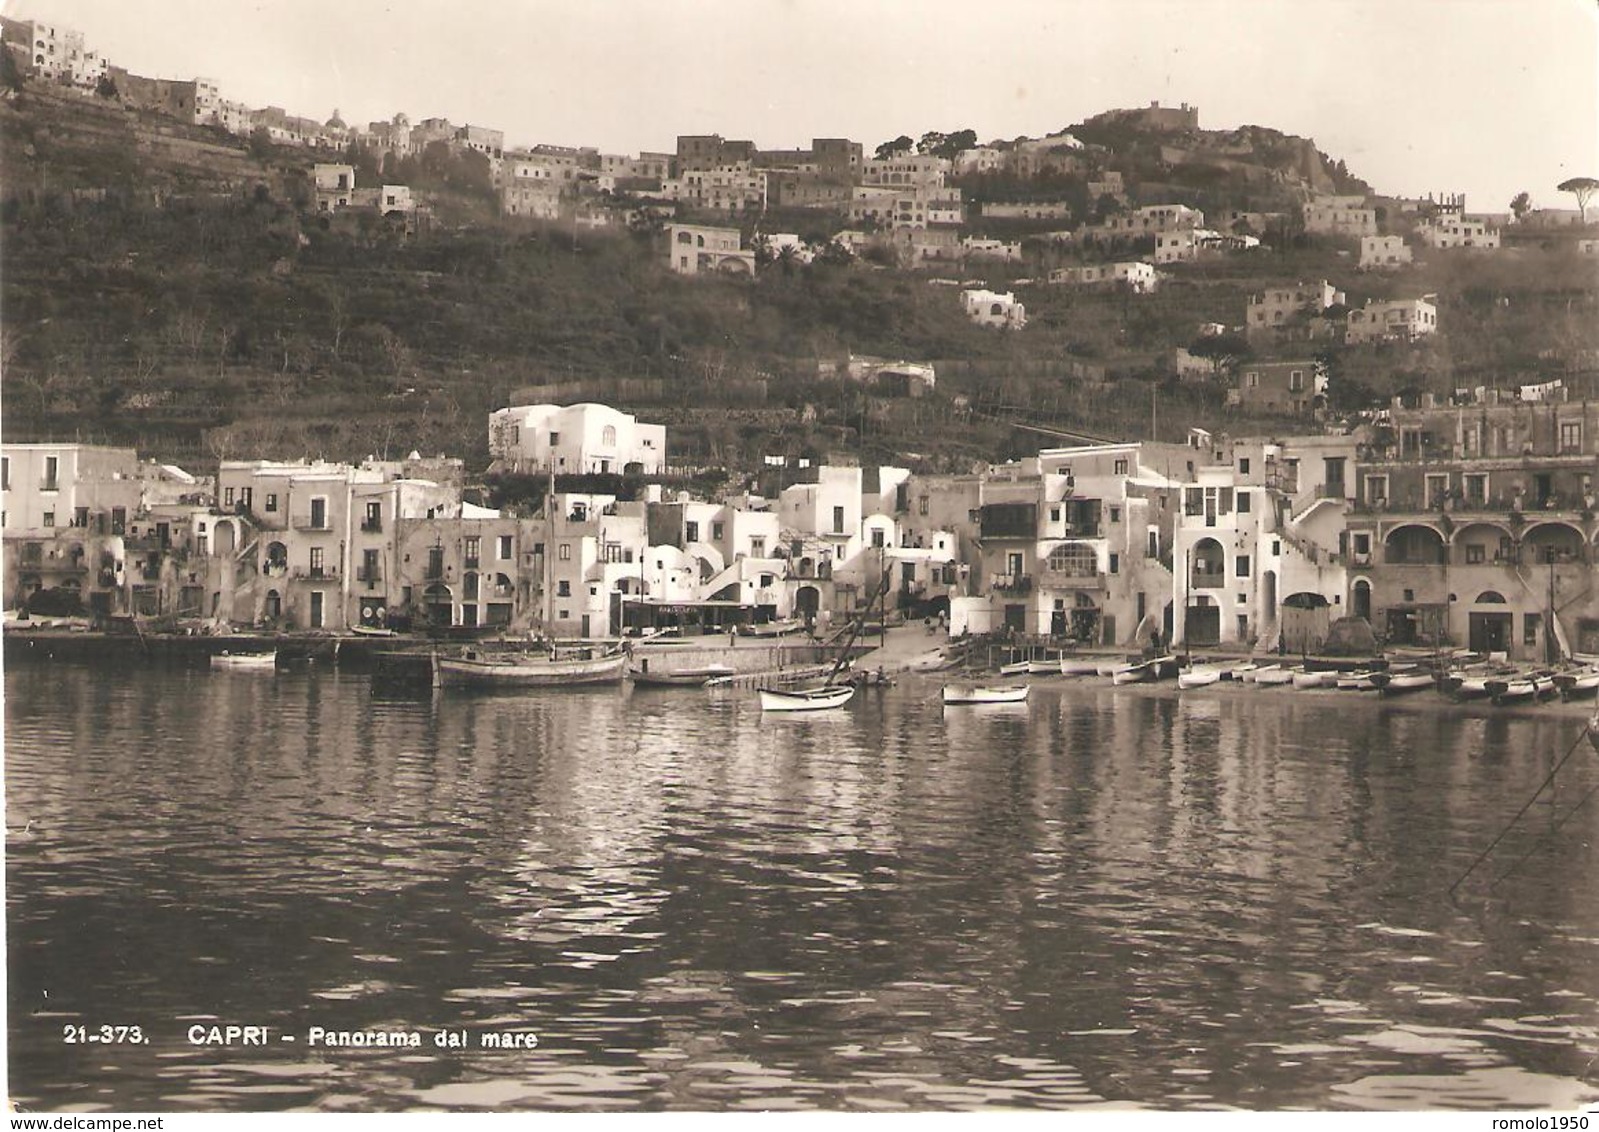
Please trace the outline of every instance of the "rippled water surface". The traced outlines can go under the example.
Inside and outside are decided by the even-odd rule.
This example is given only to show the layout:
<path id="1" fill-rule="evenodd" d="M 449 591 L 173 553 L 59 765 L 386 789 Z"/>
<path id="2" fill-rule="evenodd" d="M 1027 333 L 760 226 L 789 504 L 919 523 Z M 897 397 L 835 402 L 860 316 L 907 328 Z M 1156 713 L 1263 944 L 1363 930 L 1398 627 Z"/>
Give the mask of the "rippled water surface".
<path id="1" fill-rule="evenodd" d="M 10 1098 L 18 1107 L 51 1110 L 743 1109 L 1156 1108 L 1569 1108 L 1599 1100 L 1599 763 L 1585 743 L 1454 897 L 1448 890 L 1580 737 L 1582 714 L 1382 703 L 1350 693 L 1215 688 L 1194 692 L 1043 681 L 1024 707 L 943 709 L 931 680 L 868 693 L 845 711 L 763 719 L 753 693 L 639 689 L 385 701 L 363 677 L 333 672 L 119 672 L 41 665 L 4 674 Z M 418 1031 L 423 1049 L 311 1047 L 311 1029 Z M 267 1026 L 266 1046 L 196 1047 L 190 1026 Z M 68 1027 L 140 1026 L 144 1045 L 64 1042 Z M 535 1033 L 534 1050 L 478 1048 L 484 1034 Z M 437 1049 L 439 1034 L 464 1033 L 471 1049 Z"/>

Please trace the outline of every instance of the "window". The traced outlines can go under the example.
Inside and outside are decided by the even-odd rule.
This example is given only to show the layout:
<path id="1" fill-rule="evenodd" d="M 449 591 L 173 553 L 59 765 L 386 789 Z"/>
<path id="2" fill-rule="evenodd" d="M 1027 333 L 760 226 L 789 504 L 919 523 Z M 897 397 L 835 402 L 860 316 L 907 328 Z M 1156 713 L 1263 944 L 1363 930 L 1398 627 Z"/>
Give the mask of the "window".
<path id="1" fill-rule="evenodd" d="M 1058 523 L 1061 518 L 1061 508 L 1058 506 L 1052 506 L 1050 509 L 1050 523 Z"/>
<path id="2" fill-rule="evenodd" d="M 1541 628 L 1541 615 L 1536 613 L 1529 613 L 1524 616 L 1524 625 L 1523 642 L 1524 646 L 1536 646 Z"/>
<path id="3" fill-rule="evenodd" d="M 10 486 L 10 457 L 0 457 L 0 490 L 9 490 Z"/>
<path id="4" fill-rule="evenodd" d="M 1581 422 L 1561 422 L 1560 427 L 1560 450 L 1564 453 L 1574 453 L 1581 451 Z"/>
<path id="5" fill-rule="evenodd" d="M 1148 540 L 1146 556 L 1150 558 L 1157 558 L 1159 550 L 1159 537 L 1158 532 L 1151 529 L 1148 533 Z"/>
<path id="6" fill-rule="evenodd" d="M 310 528 L 315 529 L 327 529 L 327 501 L 325 497 L 315 497 L 310 502 Z"/>
<path id="7" fill-rule="evenodd" d="M 1121 514 L 1121 508 L 1118 506 L 1111 506 L 1109 509 L 1109 522 L 1114 524 L 1120 522 Z"/>
<path id="8" fill-rule="evenodd" d="M 312 547 L 309 552 L 309 569 L 312 577 L 322 577 L 325 569 L 325 549 L 320 547 Z"/>
<path id="9" fill-rule="evenodd" d="M 1289 376 L 1289 392 L 1303 392 L 1305 384 L 1304 379 L 1304 371 L 1300 370 L 1291 370 Z"/>
<path id="10" fill-rule="evenodd" d="M 1119 458 L 1114 461 L 1113 470 L 1113 475 L 1127 475 L 1129 470 L 1129 460 L 1125 458 Z"/>
<path id="11" fill-rule="evenodd" d="M 276 512 L 278 509 L 278 497 L 276 493 L 268 493 L 265 495 L 264 508 L 265 512 Z"/>
<path id="12" fill-rule="evenodd" d="M 559 561 L 569 561 L 571 558 L 571 544 L 567 543 L 563 543 L 558 545 L 558 552 L 557 556 Z"/>
<path id="13" fill-rule="evenodd" d="M 614 447 L 617 442 L 617 434 L 614 426 L 608 425 L 602 429 L 602 445 L 609 447 Z"/>
<path id="14" fill-rule="evenodd" d="M 1108 572 L 1111 574 L 1117 574 L 1119 571 L 1119 554 L 1113 552 L 1109 554 L 1109 561 Z"/>
<path id="15" fill-rule="evenodd" d="M 1485 503 L 1487 492 L 1487 474 L 1466 474 L 1464 478 L 1464 493 L 1467 501 L 1480 507 Z"/>
<path id="16" fill-rule="evenodd" d="M 1280 556 L 1281 552 L 1279 539 L 1273 539 L 1271 545 L 1271 552 L 1273 556 Z"/>
<path id="17" fill-rule="evenodd" d="M 51 491 L 58 490 L 59 484 L 58 478 L 59 474 L 59 458 L 55 456 L 46 456 L 45 462 L 44 478 L 40 489 Z"/>
<path id="18" fill-rule="evenodd" d="M 1247 388 L 1254 388 L 1258 387 L 1259 375 L 1257 371 L 1248 371 L 1245 375 L 1245 384 Z"/>
<path id="19" fill-rule="evenodd" d="M 564 597 L 571 597 L 570 580 L 560 580 L 557 584 L 557 596 Z"/>
<path id="20" fill-rule="evenodd" d="M 844 507 L 836 505 L 833 509 L 833 533 L 838 534 L 844 533 Z"/>
<path id="21" fill-rule="evenodd" d="M 510 561 L 513 557 L 512 536 L 507 534 L 497 536 L 497 561 Z"/>
<path id="22" fill-rule="evenodd" d="M 1465 560 L 1467 564 L 1482 564 L 1485 560 L 1485 545 L 1478 543 L 1466 544 L 1465 551 L 1466 551 Z"/>
<path id="23" fill-rule="evenodd" d="M 477 536 L 467 536 L 464 541 L 464 565 L 468 568 L 474 568 L 479 566 L 481 537 Z"/>
<path id="24" fill-rule="evenodd" d="M 1242 456 L 1239 460 L 1239 473 L 1242 475 L 1248 475 L 1250 472 L 1250 458 Z"/>
<path id="25" fill-rule="evenodd" d="M 880 529 L 874 529 L 871 533 L 871 545 L 875 548 L 882 549 L 885 545 L 885 533 Z"/>
<path id="26" fill-rule="evenodd" d="M 363 562 L 361 570 L 360 580 L 371 582 L 379 581 L 379 549 L 368 548 L 363 551 Z"/>
<path id="27" fill-rule="evenodd" d="M 1375 505 L 1386 504 L 1388 492 L 1388 477 L 1384 475 L 1367 475 L 1366 480 L 1366 495 L 1368 503 Z"/>
<path id="28" fill-rule="evenodd" d="M 699 525 L 697 521 L 687 521 L 685 524 L 685 541 L 690 542 L 695 542 L 699 541 Z"/>
<path id="29" fill-rule="evenodd" d="M 759 558 L 765 556 L 766 548 L 766 541 L 764 536 L 752 536 L 750 540 L 750 550 L 751 556 Z"/>
<path id="30" fill-rule="evenodd" d="M 549 443 L 552 448 L 558 446 L 560 442 L 560 433 L 552 431 L 549 435 L 550 438 Z"/>
<path id="31" fill-rule="evenodd" d="M 1447 498 L 1449 487 L 1449 479 L 1447 474 L 1427 474 L 1425 478 L 1426 506 L 1430 508 L 1440 508 L 1444 505 Z"/>
<path id="32" fill-rule="evenodd" d="M 225 507 L 230 508 L 233 506 L 235 499 L 235 490 L 232 486 L 224 488 L 224 498 L 223 503 Z"/>
<path id="33" fill-rule="evenodd" d="M 55 511 L 44 511 L 42 518 L 42 526 L 47 527 L 55 527 Z"/>
<path id="34" fill-rule="evenodd" d="M 1236 495 L 1237 510 L 1239 514 L 1249 513 L 1251 510 L 1251 492 L 1239 490 Z"/>
<path id="35" fill-rule="evenodd" d="M 1246 578 L 1250 576 L 1251 561 L 1249 555 L 1237 555 L 1235 561 L 1235 575 L 1240 578 Z"/>
<path id="36" fill-rule="evenodd" d="M 711 540 L 718 543 L 724 539 L 725 531 L 725 526 L 723 522 L 719 521 L 713 521 L 711 525 Z"/>

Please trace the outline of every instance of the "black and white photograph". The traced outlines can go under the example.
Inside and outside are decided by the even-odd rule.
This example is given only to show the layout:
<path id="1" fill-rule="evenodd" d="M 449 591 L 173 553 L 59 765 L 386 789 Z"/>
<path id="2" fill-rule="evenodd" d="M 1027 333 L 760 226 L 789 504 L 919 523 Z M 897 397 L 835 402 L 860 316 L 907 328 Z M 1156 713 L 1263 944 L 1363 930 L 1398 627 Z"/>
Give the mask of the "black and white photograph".
<path id="1" fill-rule="evenodd" d="M 0 8 L 0 582 L 3 652 L 5 1099 L 12 1128 L 145 1132 L 188 1117 L 547 1114 L 1068 1114 L 1095 1122 L 1215 1114 L 1466 1114 L 1464 1127 L 1572 1130 L 1599 1123 L 1599 3 L 1578 0 L 754 0 L 750 3 L 511 0 L 2 0 Z"/>

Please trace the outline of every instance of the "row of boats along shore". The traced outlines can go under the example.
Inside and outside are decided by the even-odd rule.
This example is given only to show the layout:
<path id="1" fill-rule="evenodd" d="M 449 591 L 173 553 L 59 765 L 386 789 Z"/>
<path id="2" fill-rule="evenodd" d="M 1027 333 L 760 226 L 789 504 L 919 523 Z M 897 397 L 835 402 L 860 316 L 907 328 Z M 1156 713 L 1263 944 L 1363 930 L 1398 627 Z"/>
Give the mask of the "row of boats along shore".
<path id="1" fill-rule="evenodd" d="M 1267 689 L 1335 691 L 1391 697 L 1433 692 L 1459 702 L 1478 701 L 1505 706 L 1599 699 L 1599 656 L 1580 656 L 1562 665 L 1537 666 L 1459 650 L 1352 659 L 1264 657 L 1242 658 L 1166 655 L 1128 657 L 1065 653 L 1014 659 L 999 666 L 997 676 L 965 673 L 944 682 L 941 695 L 946 706 L 1025 703 L 1034 679 L 1105 680 L 1116 686 L 1171 681 L 1184 693 L 1221 685 Z M 672 664 L 672 651 L 629 642 L 581 642 L 532 650 L 492 652 L 472 648 L 400 654 L 425 667 L 431 684 L 444 689 L 509 690 L 593 686 L 631 681 L 637 687 L 682 688 L 755 685 L 763 711 L 819 711 L 847 706 L 860 688 L 890 681 L 882 672 L 854 671 L 843 649 L 833 663 L 762 674 L 743 673 L 727 663 Z M 209 663 L 218 669 L 271 670 L 278 664 L 272 651 L 213 655 Z"/>

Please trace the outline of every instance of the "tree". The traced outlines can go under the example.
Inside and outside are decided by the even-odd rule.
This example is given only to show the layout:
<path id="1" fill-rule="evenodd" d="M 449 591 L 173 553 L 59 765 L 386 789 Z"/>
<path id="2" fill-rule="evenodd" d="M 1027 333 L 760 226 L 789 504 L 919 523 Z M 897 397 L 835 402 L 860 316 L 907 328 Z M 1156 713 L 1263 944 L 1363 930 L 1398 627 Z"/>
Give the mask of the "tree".
<path id="1" fill-rule="evenodd" d="M 923 134 L 917 145 L 917 152 L 926 155 L 937 155 L 945 143 L 947 135 L 938 131 L 929 131 Z"/>
<path id="2" fill-rule="evenodd" d="M 119 97 L 119 90 L 115 81 L 108 73 L 100 76 L 95 88 L 97 96 L 108 99 L 115 99 Z"/>
<path id="3" fill-rule="evenodd" d="M 1194 340 L 1188 347 L 1188 351 L 1192 356 L 1210 359 L 1214 374 L 1218 378 L 1230 363 L 1248 356 L 1251 351 L 1247 340 L 1238 334 L 1229 333 L 1217 335 L 1205 335 Z"/>
<path id="4" fill-rule="evenodd" d="M 1517 221 L 1523 220 L 1532 207 L 1530 195 L 1527 191 L 1521 191 L 1511 200 L 1509 206 Z"/>
<path id="5" fill-rule="evenodd" d="M 1578 177 L 1566 180 L 1557 185 L 1558 191 L 1572 193 L 1575 197 L 1579 206 L 1582 224 L 1586 225 L 1586 206 L 1588 202 L 1599 189 L 1599 181 L 1591 177 Z"/>
<path id="6" fill-rule="evenodd" d="M 894 139 L 880 144 L 873 153 L 876 160 L 885 160 L 902 153 L 910 152 L 915 146 L 915 141 L 907 135 L 901 135 Z"/>
<path id="7" fill-rule="evenodd" d="M 24 78 L 13 54 L 8 48 L 0 47 L 0 84 L 11 91 L 21 91 L 24 84 Z"/>

